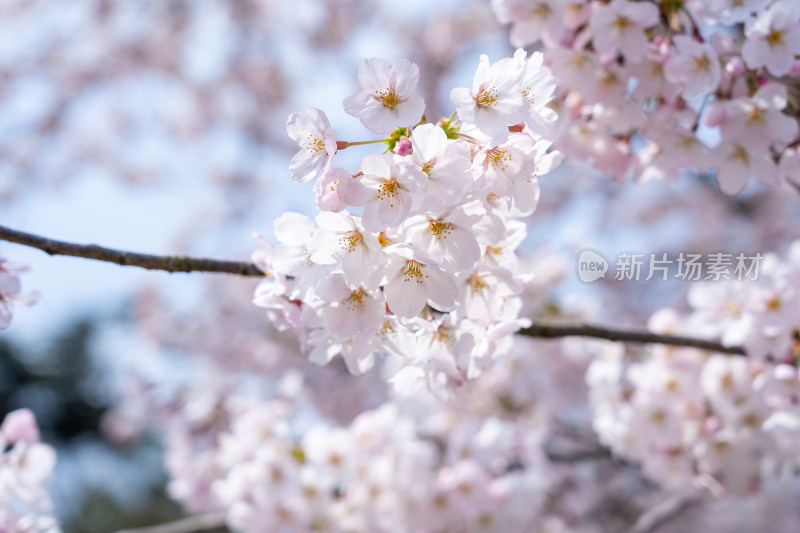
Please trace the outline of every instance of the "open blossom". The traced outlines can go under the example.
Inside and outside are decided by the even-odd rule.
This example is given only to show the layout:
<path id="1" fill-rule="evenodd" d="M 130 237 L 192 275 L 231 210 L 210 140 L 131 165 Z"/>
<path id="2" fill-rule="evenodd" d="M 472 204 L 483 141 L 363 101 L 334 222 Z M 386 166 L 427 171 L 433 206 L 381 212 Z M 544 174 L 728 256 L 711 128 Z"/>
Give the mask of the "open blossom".
<path id="1" fill-rule="evenodd" d="M 644 30 L 657 24 L 659 20 L 659 11 L 655 4 L 648 2 L 632 2 L 625 0 L 614 0 L 609 4 L 598 9 L 592 16 L 590 20 L 590 25 L 594 46 L 602 62 L 611 61 L 619 51 L 629 62 L 639 62 L 644 58 L 648 49 L 648 41 Z"/>
<path id="2" fill-rule="evenodd" d="M 423 124 L 414 128 L 410 140 L 412 148 L 411 159 L 428 177 L 425 189 L 425 199 L 422 204 L 424 208 L 434 209 L 455 204 L 460 200 L 469 181 L 467 178 L 471 163 L 467 157 L 454 151 L 448 151 L 448 140 L 446 134 L 442 128 L 431 124 Z"/>
<path id="3" fill-rule="evenodd" d="M 290 163 L 289 168 L 295 181 L 306 182 L 317 176 L 321 170 L 324 174 L 329 169 L 331 159 L 337 148 L 336 134 L 322 110 L 306 106 L 305 113 L 291 113 L 286 125 L 288 135 L 300 146 L 301 150 L 295 154 Z"/>
<path id="4" fill-rule="evenodd" d="M 484 211 L 477 201 L 469 204 L 451 209 L 444 213 L 421 215 L 410 218 L 405 226 L 414 247 L 424 252 L 443 266 L 454 271 L 459 271 L 469 269 L 480 259 L 481 251 L 474 230 L 474 225 L 479 221 Z"/>
<path id="5" fill-rule="evenodd" d="M 424 100 L 414 92 L 419 80 L 419 67 L 404 58 L 392 65 L 382 59 L 370 58 L 361 63 L 358 72 L 358 79 L 361 90 L 344 100 L 344 108 L 347 113 L 360 119 L 363 125 L 370 130 L 377 133 L 387 133 L 398 127 L 414 125 L 421 117 L 425 108 Z"/>
<path id="6" fill-rule="evenodd" d="M 507 141 L 497 145 L 495 141 L 489 143 L 481 149 L 475 157 L 473 163 L 473 171 L 477 180 L 485 184 L 489 191 L 501 196 L 511 195 L 513 182 L 527 180 L 533 177 L 535 173 L 535 165 L 533 155 L 535 142 L 531 136 L 523 133 L 515 133 L 509 136 Z"/>
<path id="7" fill-rule="evenodd" d="M 454 308 L 458 295 L 458 289 L 452 277 L 446 273 L 434 262 L 405 245 L 394 245 L 386 249 L 389 259 L 383 273 L 386 280 L 384 289 L 387 304 L 393 313 L 404 318 L 413 318 L 419 315 L 428 302 L 439 311 L 449 311 Z"/>
<path id="8" fill-rule="evenodd" d="M 668 80 L 683 86 L 683 94 L 685 98 L 690 98 L 706 92 L 713 92 L 720 82 L 721 70 L 717 54 L 710 45 L 698 43 L 688 36 L 678 35 L 672 39 L 678 52 L 668 59 L 664 67 L 664 71 Z"/>
<path id="9" fill-rule="evenodd" d="M 800 5 L 793 1 L 778 1 L 754 18 L 748 20 L 745 27 L 746 40 L 742 46 L 742 57 L 749 67 L 754 69 L 764 65 L 774 76 L 783 76 L 788 74 L 794 62 L 794 56 L 800 54 Z"/>
<path id="10" fill-rule="evenodd" d="M 558 41 L 564 29 L 564 14 L 565 0 L 491 0 L 492 8 L 501 24 L 511 23 L 511 41 L 514 46 L 521 47 L 543 40 L 548 46 Z"/>
<path id="11" fill-rule="evenodd" d="M 481 55 L 478 68 L 473 79 L 472 89 L 456 88 L 451 91 L 451 99 L 457 108 L 458 116 L 465 122 L 476 125 L 483 133 L 492 136 L 501 136 L 507 134 L 509 126 L 517 124 L 525 120 L 527 112 L 526 102 L 523 98 L 520 87 L 521 64 L 511 58 L 504 58 L 491 65 L 487 55 Z"/>
<path id="12" fill-rule="evenodd" d="M 782 147 L 794 140 L 798 133 L 797 121 L 782 112 L 788 103 L 785 86 L 775 83 L 767 83 L 759 88 L 753 96 L 734 99 L 724 104 L 724 120 L 721 126 L 723 137 L 727 139 L 736 139 L 748 144 L 751 149 L 757 146 L 760 150 L 767 152 L 772 145 L 776 144 Z"/>
<path id="13" fill-rule="evenodd" d="M 343 196 L 347 203 L 354 206 L 365 206 L 362 220 L 365 230 L 377 232 L 382 231 L 401 224 L 412 207 L 413 193 L 423 186 L 427 177 L 421 170 L 399 159 L 394 159 L 390 156 L 374 154 L 365 157 L 361 163 L 362 176 L 348 184 Z"/>
<path id="14" fill-rule="evenodd" d="M 339 263 L 344 274 L 345 279 L 349 285 L 356 287 L 367 281 L 374 269 L 381 265 L 382 259 L 381 247 L 377 237 L 373 234 L 364 230 L 358 217 L 345 212 L 336 214 L 323 212 L 317 216 L 316 221 L 319 228 L 315 233 L 308 245 L 311 261 L 320 264 L 330 264 Z"/>
<path id="15" fill-rule="evenodd" d="M 357 334 L 366 335 L 373 332 L 381 324 L 384 313 L 384 305 L 382 293 L 368 290 L 361 286 L 353 289 L 346 284 L 342 274 L 333 274 L 322 283 L 318 293 L 321 298 L 330 303 L 323 311 L 323 317 L 326 329 L 338 339 L 345 339 Z"/>
<path id="16" fill-rule="evenodd" d="M 744 141 L 736 140 L 722 143 L 712 151 L 712 155 L 718 168 L 716 178 L 721 190 L 727 194 L 732 196 L 737 194 L 743 190 L 751 176 L 755 176 L 758 180 L 766 185 L 776 185 L 778 181 L 778 171 L 768 152 L 759 149 Z"/>
<path id="17" fill-rule="evenodd" d="M 525 50 L 519 48 L 512 57 L 521 64 L 520 91 L 528 107 L 528 114 L 525 121 L 528 127 L 536 136 L 552 138 L 554 134 L 554 123 L 557 118 L 556 113 L 547 106 L 554 97 L 556 90 L 556 81 L 550 69 L 543 66 L 544 55 L 540 52 L 535 52 L 527 59 Z"/>

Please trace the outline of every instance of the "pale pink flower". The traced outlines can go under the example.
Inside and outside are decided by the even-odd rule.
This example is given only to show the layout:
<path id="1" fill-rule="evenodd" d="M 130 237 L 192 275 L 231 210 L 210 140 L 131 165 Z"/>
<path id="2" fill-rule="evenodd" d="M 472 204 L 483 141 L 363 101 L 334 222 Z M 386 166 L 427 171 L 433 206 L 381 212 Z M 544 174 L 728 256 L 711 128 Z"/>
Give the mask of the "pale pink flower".
<path id="1" fill-rule="evenodd" d="M 382 252 L 380 243 L 375 235 L 364 230 L 358 217 L 346 212 L 336 214 L 322 212 L 316 218 L 318 229 L 308 244 L 308 249 L 311 261 L 320 264 L 339 264 L 344 272 L 345 279 L 350 286 L 357 287 L 367 281 L 374 270 L 382 264 Z"/>
<path id="2" fill-rule="evenodd" d="M 377 133 L 387 133 L 398 127 L 411 126 L 418 122 L 424 112 L 425 104 L 421 96 L 414 93 L 419 80 L 419 67 L 405 58 L 391 65 L 383 59 L 371 58 L 366 60 L 359 66 L 358 77 L 361 90 L 345 99 L 344 106 L 346 112 L 360 119 L 366 128 Z"/>
<path id="3" fill-rule="evenodd" d="M 525 121 L 528 127 L 537 138 L 541 137 L 552 138 L 554 134 L 554 124 L 557 118 L 556 113 L 546 105 L 554 98 L 557 86 L 556 81 L 551 71 L 543 65 L 544 55 L 540 52 L 536 52 L 526 59 L 526 51 L 519 48 L 514 54 L 513 59 L 521 64 L 520 89 L 522 96 L 528 107 L 528 115 Z"/>
<path id="4" fill-rule="evenodd" d="M 404 221 L 412 206 L 413 194 L 425 185 L 428 177 L 421 170 L 399 158 L 394 160 L 391 156 L 375 154 L 364 157 L 360 165 L 363 175 L 349 183 L 346 189 L 342 191 L 341 196 L 349 205 L 364 206 L 362 222 L 366 230 L 378 232 L 399 225 Z"/>
<path id="5" fill-rule="evenodd" d="M 454 308 L 458 297 L 458 289 L 452 277 L 441 269 L 436 263 L 403 245 L 394 245 L 385 249 L 389 257 L 387 264 L 382 273 L 386 279 L 384 290 L 387 303 L 391 312 L 405 318 L 417 317 L 427 303 L 439 311 L 449 311 Z"/>
<path id="6" fill-rule="evenodd" d="M 352 175 L 344 169 L 340 168 L 333 168 L 323 174 L 316 182 L 314 186 L 315 197 L 318 208 L 322 211 L 339 212 L 345 209 L 347 205 L 341 198 L 339 194 L 339 188 L 342 184 L 346 184 L 353 179 Z"/>
<path id="7" fill-rule="evenodd" d="M 668 80 L 683 87 L 683 94 L 685 98 L 690 98 L 700 94 L 715 91 L 720 82 L 721 74 L 721 68 L 715 51 L 709 44 L 699 43 L 684 35 L 677 35 L 672 39 L 678 53 L 669 57 L 664 66 L 664 71 Z"/>
<path id="8" fill-rule="evenodd" d="M 340 274 L 333 274 L 322 282 L 317 292 L 318 296 L 330 304 L 323 309 L 323 318 L 326 330 L 331 333 L 334 339 L 345 339 L 358 334 L 366 335 L 373 332 L 380 324 L 385 313 L 382 293 L 367 290 L 362 285 L 352 290 L 345 282 L 344 277 Z"/>
<path id="9" fill-rule="evenodd" d="M 480 259 L 481 253 L 473 227 L 485 212 L 478 202 L 472 202 L 468 204 L 435 214 L 420 215 L 410 218 L 406 223 L 405 228 L 415 249 L 421 250 L 428 256 L 445 268 L 454 272 L 469 269 Z"/>
<path id="10" fill-rule="evenodd" d="M 463 155 L 454 151 L 448 151 L 448 140 L 443 128 L 430 124 L 423 124 L 414 128 L 410 140 L 413 149 L 411 155 L 412 160 L 428 177 L 425 188 L 425 197 L 421 208 L 435 209 L 456 204 L 462 197 L 466 188 L 469 183 L 468 174 L 470 167 L 470 160 Z"/>
<path id="11" fill-rule="evenodd" d="M 783 76 L 789 73 L 794 63 L 794 56 L 800 54 L 800 26 L 797 22 L 800 18 L 800 5 L 793 1 L 777 1 L 771 7 L 748 20 L 745 26 L 745 34 L 747 38 L 742 46 L 742 56 L 749 68 L 753 69 L 764 66 L 775 76 Z"/>
<path id="12" fill-rule="evenodd" d="M 743 190 L 751 176 L 755 176 L 762 183 L 769 186 L 776 185 L 779 179 L 776 166 L 772 160 L 769 153 L 747 142 L 746 141 L 724 141 L 711 152 L 717 167 L 716 179 L 721 190 L 732 197 Z"/>
<path id="13" fill-rule="evenodd" d="M 286 124 L 287 134 L 300 146 L 301 150 L 295 154 L 290 163 L 289 168 L 295 181 L 306 182 L 314 178 L 321 172 L 326 173 L 330 165 L 332 156 L 337 151 L 337 143 L 336 134 L 325 115 L 321 110 L 311 107 L 306 107 L 305 112 L 291 114 Z"/>
<path id="14" fill-rule="evenodd" d="M 721 125 L 722 136 L 726 139 L 734 139 L 747 144 L 749 148 L 753 149 L 757 147 L 767 153 L 772 145 L 785 146 L 795 139 L 798 134 L 798 128 L 797 121 L 782 112 L 788 103 L 785 86 L 775 83 L 767 83 L 759 88 L 753 96 L 734 99 L 725 104 L 725 119 Z"/>
<path id="15" fill-rule="evenodd" d="M 589 23 L 591 31 L 593 44 L 602 62 L 612 61 L 619 51 L 628 61 L 634 63 L 643 60 L 648 49 L 648 40 L 644 30 L 659 23 L 659 11 L 655 4 L 648 2 L 632 2 L 625 0 L 614 0 L 609 4 L 599 8 L 592 16 Z"/>
<path id="16" fill-rule="evenodd" d="M 512 23 L 510 39 L 513 45 L 517 47 L 523 47 L 541 40 L 549 46 L 558 41 L 564 31 L 564 0 L 491 0 L 492 8 L 500 24 Z"/>
<path id="17" fill-rule="evenodd" d="M 505 136 L 508 132 L 508 126 L 515 125 L 524 121 L 528 112 L 527 107 L 528 103 L 524 100 L 520 88 L 520 78 L 522 66 L 519 62 L 511 58 L 504 58 L 490 65 L 488 56 L 481 54 L 478 68 L 473 79 L 472 89 L 456 88 L 451 91 L 450 97 L 457 108 L 458 115 L 464 122 L 476 125 L 484 133 L 491 136 Z"/>

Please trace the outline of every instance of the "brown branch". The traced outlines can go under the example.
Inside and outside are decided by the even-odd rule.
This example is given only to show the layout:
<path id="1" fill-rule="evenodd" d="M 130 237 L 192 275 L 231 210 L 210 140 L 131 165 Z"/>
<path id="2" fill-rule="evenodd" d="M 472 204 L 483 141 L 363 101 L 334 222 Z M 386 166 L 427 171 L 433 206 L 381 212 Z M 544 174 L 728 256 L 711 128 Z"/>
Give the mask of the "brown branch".
<path id="1" fill-rule="evenodd" d="M 181 256 L 160 256 L 136 253 L 102 247 L 94 244 L 88 245 L 75 244 L 46 238 L 0 226 L 0 240 L 7 241 L 32 247 L 39 249 L 50 255 L 62 255 L 86 258 L 114 263 L 125 266 L 135 266 L 152 270 L 161 270 L 169 272 L 213 272 L 234 274 L 244 276 L 261 276 L 265 275 L 252 263 L 219 260 Z"/>
<path id="2" fill-rule="evenodd" d="M 519 331 L 518 333 L 527 336 L 539 338 L 560 338 L 570 336 L 576 336 L 589 337 L 614 341 L 638 343 L 651 343 L 694 348 L 723 353 L 742 355 L 746 355 L 744 349 L 738 346 L 728 347 L 713 341 L 691 337 L 653 333 L 645 330 L 620 329 L 584 324 L 556 324 L 534 321 L 532 325 Z"/>
<path id="3" fill-rule="evenodd" d="M 52 255 L 65 255 L 110 262 L 127 266 L 136 266 L 147 269 L 174 272 L 216 272 L 259 277 L 264 275 L 253 263 L 227 261 L 181 256 L 160 256 L 110 249 L 95 245 L 81 245 L 50 239 L 0 226 L 0 239 L 36 248 Z M 717 342 L 685 336 L 658 334 L 643 330 L 621 329 L 585 324 L 556 324 L 534 321 L 532 325 L 519 331 L 522 335 L 539 338 L 559 338 L 571 336 L 589 337 L 617 341 L 639 343 L 653 343 L 694 348 L 723 353 L 746 355 L 742 347 L 727 347 Z"/>
<path id="4" fill-rule="evenodd" d="M 214 530 L 215 531 L 229 531 L 225 526 L 225 513 L 212 513 L 210 514 L 192 516 L 175 521 L 154 526 L 132 529 L 118 531 L 117 533 L 190 533 Z"/>

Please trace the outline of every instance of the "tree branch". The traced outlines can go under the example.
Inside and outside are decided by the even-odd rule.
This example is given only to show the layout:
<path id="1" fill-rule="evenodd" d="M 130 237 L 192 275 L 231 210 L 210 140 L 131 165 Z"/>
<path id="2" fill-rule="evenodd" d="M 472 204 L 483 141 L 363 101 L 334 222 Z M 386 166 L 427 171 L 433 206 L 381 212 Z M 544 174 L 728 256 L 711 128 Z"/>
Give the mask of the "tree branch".
<path id="1" fill-rule="evenodd" d="M 717 342 L 691 337 L 653 333 L 645 330 L 621 329 L 585 324 L 553 324 L 545 322 L 534 321 L 530 327 L 522 329 L 517 333 L 522 335 L 539 338 L 560 338 L 570 336 L 590 337 L 614 341 L 641 343 L 651 343 L 694 348 L 723 353 L 742 355 L 746 355 L 744 348 L 737 346 L 727 347 Z"/>
<path id="2" fill-rule="evenodd" d="M 135 266 L 152 270 L 161 270 L 169 272 L 213 272 L 234 274 L 244 276 L 264 276 L 264 273 L 251 263 L 219 260 L 181 256 L 160 256 L 136 253 L 102 247 L 97 245 L 83 245 L 50 239 L 0 226 L 0 240 L 3 240 L 40 249 L 50 255 L 62 255 L 86 258 L 114 263 L 125 266 Z"/>
<path id="3" fill-rule="evenodd" d="M 676 518 L 689 508 L 702 502 L 703 490 L 697 487 L 692 487 L 688 489 L 675 494 L 644 512 L 637 520 L 628 533 L 651 533 L 664 524 Z"/>
<path id="4" fill-rule="evenodd" d="M 212 513 L 210 514 L 192 516 L 175 521 L 163 524 L 141 528 L 122 530 L 116 533 L 189 533 L 213 530 L 221 530 L 228 531 L 225 527 L 225 513 Z"/>
<path id="5" fill-rule="evenodd" d="M 178 256 L 156 256 L 106 248 L 95 245 L 82 245 L 50 239 L 0 226 L 0 239 L 36 248 L 52 255 L 64 255 L 104 261 L 126 266 L 135 266 L 147 269 L 174 272 L 213 272 L 260 277 L 264 275 L 254 264 L 250 263 Z M 621 329 L 585 324 L 554 324 L 535 320 L 532 325 L 519 331 L 522 335 L 538 338 L 560 338 L 570 336 L 592 337 L 606 340 L 639 343 L 651 343 L 694 348 L 723 353 L 746 355 L 742 347 L 727 347 L 717 342 L 685 336 L 658 334 L 643 330 Z"/>

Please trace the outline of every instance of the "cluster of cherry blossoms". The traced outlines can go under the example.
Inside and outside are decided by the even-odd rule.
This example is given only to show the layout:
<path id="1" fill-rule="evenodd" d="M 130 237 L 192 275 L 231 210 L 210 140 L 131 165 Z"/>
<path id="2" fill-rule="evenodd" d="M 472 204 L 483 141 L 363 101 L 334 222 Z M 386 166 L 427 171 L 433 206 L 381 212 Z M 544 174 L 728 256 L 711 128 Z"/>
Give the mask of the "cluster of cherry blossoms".
<path id="1" fill-rule="evenodd" d="M 524 272 L 519 270 L 515 250 L 527 232 L 519 218 L 532 214 L 539 197 L 537 177 L 552 170 L 561 161 L 560 153 L 549 151 L 555 113 L 546 107 L 556 87 L 540 53 L 529 57 L 520 49 L 514 56 L 492 63 L 482 55 L 471 88 L 457 88 L 450 93 L 457 111 L 435 124 L 424 121 L 424 101 L 414 92 L 420 75 L 417 66 L 404 59 L 392 65 L 380 59 L 367 59 L 358 70 L 360 91 L 345 100 L 345 109 L 373 132 L 391 134 L 384 141 L 393 152 L 365 156 L 356 173 L 332 165 L 335 151 L 358 143 L 339 142 L 323 111 L 309 108 L 288 118 L 287 132 L 301 147 L 289 166 L 296 181 L 317 180 L 314 186 L 319 213 L 315 220 L 292 212 L 278 218 L 274 225 L 278 247 L 261 240 L 252 259 L 268 275 L 255 292 L 254 304 L 269 309 L 273 321 L 281 327 L 295 329 L 312 361 L 323 365 L 340 354 L 354 374 L 371 369 L 376 355 L 392 354 L 404 358 L 404 364 L 391 381 L 407 394 L 425 385 L 443 397 L 482 372 L 509 345 L 509 335 L 525 324 L 519 317 Z"/>
<path id="2" fill-rule="evenodd" d="M 56 458 L 54 448 L 39 441 L 39 432 L 33 413 L 27 409 L 19 409 L 6 415 L 0 426 L 0 494 L 0 531 L 7 533 L 59 533 L 60 529 L 52 512 L 52 502 L 45 486 L 52 473 Z"/>
<path id="3" fill-rule="evenodd" d="M 769 479 L 793 476 L 800 462 L 800 377 L 797 366 L 797 339 L 800 316 L 800 242 L 795 242 L 785 260 L 768 253 L 757 281 L 728 281 L 697 283 L 689 291 L 689 302 L 695 311 L 684 318 L 672 310 L 662 310 L 651 317 L 650 328 L 658 333 L 681 334 L 722 339 L 723 345 L 744 347 L 748 357 L 715 355 L 693 348 L 654 346 L 647 361 L 633 361 L 621 345 L 612 345 L 604 355 L 593 361 L 587 374 L 594 411 L 594 426 L 601 440 L 620 456 L 641 463 L 645 474 L 666 486 L 688 484 L 700 478 L 736 495 L 756 491 Z"/>
<path id="4" fill-rule="evenodd" d="M 493 10 L 501 23 L 511 23 L 511 41 L 516 47 L 543 42 L 545 59 L 559 85 L 559 92 L 551 105 L 560 112 L 554 131 L 554 146 L 572 160 L 589 160 L 598 169 L 620 179 L 630 175 L 639 180 L 674 177 L 681 172 L 707 172 L 716 169 L 716 179 L 721 189 L 730 196 L 740 192 L 752 176 L 768 186 L 787 180 L 796 186 L 800 181 L 800 159 L 794 147 L 798 134 L 796 116 L 797 102 L 787 97 L 787 89 L 796 93 L 792 77 L 800 73 L 800 6 L 790 0 L 638 2 L 623 0 L 605 2 L 574 0 L 492 0 Z"/>

